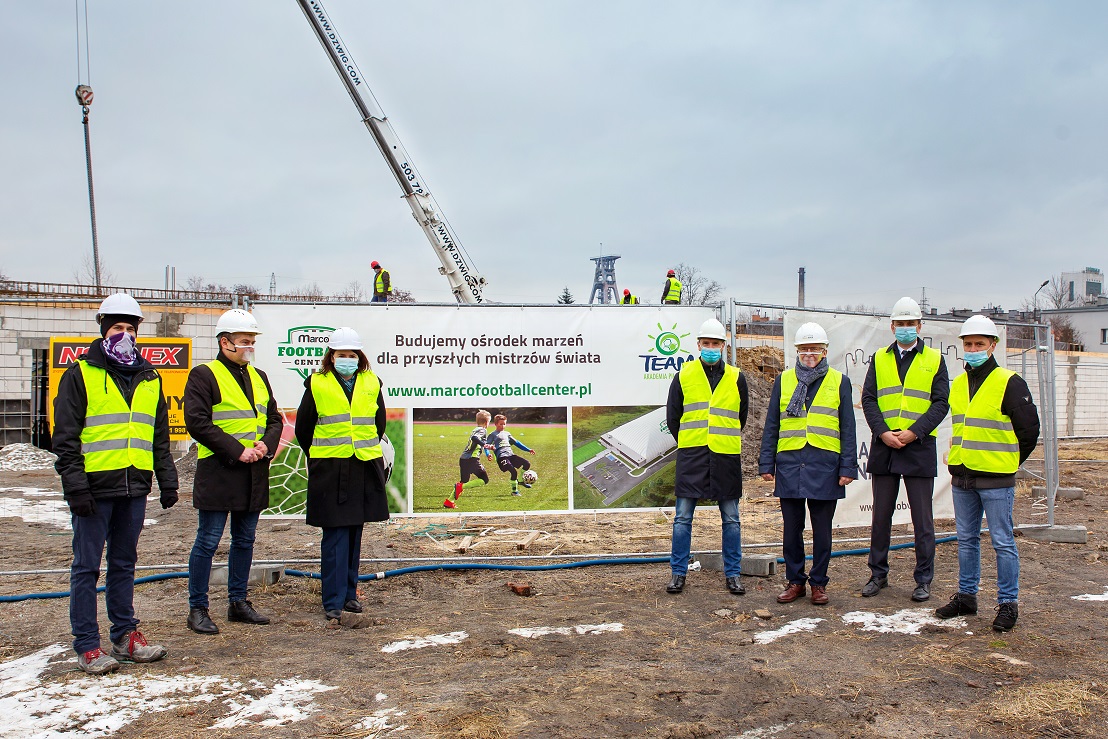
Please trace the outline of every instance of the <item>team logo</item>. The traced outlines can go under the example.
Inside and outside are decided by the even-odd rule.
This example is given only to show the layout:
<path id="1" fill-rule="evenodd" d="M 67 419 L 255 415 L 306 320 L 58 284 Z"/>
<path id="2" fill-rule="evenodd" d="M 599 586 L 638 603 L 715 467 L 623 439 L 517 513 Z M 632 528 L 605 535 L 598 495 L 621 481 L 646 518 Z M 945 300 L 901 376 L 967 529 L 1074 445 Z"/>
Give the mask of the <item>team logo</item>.
<path id="1" fill-rule="evenodd" d="M 652 341 L 652 345 L 646 354 L 639 355 L 644 361 L 644 378 L 649 379 L 669 379 L 679 370 L 684 362 L 694 358 L 691 353 L 682 347 L 683 342 L 691 333 L 679 333 L 678 324 L 674 324 L 668 329 L 658 323 L 658 334 L 648 334 L 648 338 Z"/>
<path id="2" fill-rule="evenodd" d="M 289 329 L 287 341 L 277 343 L 277 361 L 284 368 L 296 373 L 305 379 L 319 367 L 326 350 L 328 341 L 335 328 L 324 326 L 298 326 Z"/>

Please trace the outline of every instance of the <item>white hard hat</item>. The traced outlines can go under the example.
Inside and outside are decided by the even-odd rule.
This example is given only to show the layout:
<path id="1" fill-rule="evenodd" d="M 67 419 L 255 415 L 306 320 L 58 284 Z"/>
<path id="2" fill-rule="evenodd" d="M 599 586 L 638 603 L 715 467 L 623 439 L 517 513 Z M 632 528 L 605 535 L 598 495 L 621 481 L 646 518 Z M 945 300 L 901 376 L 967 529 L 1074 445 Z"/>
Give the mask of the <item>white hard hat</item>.
<path id="1" fill-rule="evenodd" d="M 333 331 L 328 340 L 327 348 L 334 350 L 357 350 L 359 351 L 363 349 L 363 343 L 359 336 L 352 328 L 346 327 L 339 327 Z"/>
<path id="2" fill-rule="evenodd" d="M 901 297 L 893 306 L 890 320 L 922 320 L 922 312 L 918 303 L 912 297 Z"/>
<path id="3" fill-rule="evenodd" d="M 226 311 L 221 315 L 216 324 L 216 334 L 227 333 L 246 333 L 258 335 L 262 333 L 259 328 L 257 323 L 252 314 L 245 310 L 236 308 Z"/>
<path id="4" fill-rule="evenodd" d="M 105 315 L 122 315 L 136 317 L 141 321 L 144 317 L 140 307 L 136 300 L 128 294 L 124 293 L 118 293 L 108 296 L 101 304 L 99 310 L 96 316 L 96 321 L 100 322 Z"/>
<path id="5" fill-rule="evenodd" d="M 698 331 L 697 338 L 702 339 L 706 338 L 715 339 L 726 341 L 726 333 L 723 324 L 715 318 L 710 318 L 703 323 Z"/>
<path id="6" fill-rule="evenodd" d="M 826 331 L 818 324 L 813 322 L 801 324 L 796 333 L 794 341 L 794 346 L 799 346 L 807 344 L 820 344 L 827 345 L 829 342 Z"/>
<path id="7" fill-rule="evenodd" d="M 982 315 L 973 315 L 964 322 L 959 333 L 959 337 L 963 337 L 973 335 L 980 335 L 992 337 L 995 339 L 999 339 L 999 333 L 995 324 L 990 318 Z"/>

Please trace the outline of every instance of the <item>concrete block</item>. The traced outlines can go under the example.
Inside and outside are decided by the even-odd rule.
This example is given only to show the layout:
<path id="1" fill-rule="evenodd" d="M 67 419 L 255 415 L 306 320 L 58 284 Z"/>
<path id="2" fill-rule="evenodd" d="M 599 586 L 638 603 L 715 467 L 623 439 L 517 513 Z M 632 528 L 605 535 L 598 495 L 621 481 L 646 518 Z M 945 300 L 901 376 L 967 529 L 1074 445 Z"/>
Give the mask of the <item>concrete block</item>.
<path id="1" fill-rule="evenodd" d="M 253 565 L 250 570 L 248 578 L 248 585 L 257 586 L 269 585 L 277 582 L 284 576 L 284 566 L 276 565 Z M 210 575 L 209 587 L 226 587 L 228 580 L 228 569 L 226 565 L 213 567 Z"/>
<path id="2" fill-rule="evenodd" d="M 1058 525 L 1052 526 L 1032 525 L 1022 525 L 1016 527 L 1016 532 L 1034 540 L 1051 543 L 1074 543 L 1083 544 L 1087 543 L 1087 530 L 1085 526 L 1073 525 Z"/>
<path id="3" fill-rule="evenodd" d="M 743 554 L 740 570 L 742 575 L 751 576 L 767 577 L 776 574 L 777 564 L 777 555 L 752 554 Z M 724 572 L 722 554 L 700 554 L 695 557 L 700 561 L 702 570 L 717 572 Z"/>
<path id="4" fill-rule="evenodd" d="M 1056 495 L 1057 499 L 1072 500 L 1084 499 L 1084 489 L 1075 487 L 1058 487 Z M 1032 493 L 1033 497 L 1042 497 L 1046 495 L 1046 490 L 1045 486 L 1032 486 Z"/>

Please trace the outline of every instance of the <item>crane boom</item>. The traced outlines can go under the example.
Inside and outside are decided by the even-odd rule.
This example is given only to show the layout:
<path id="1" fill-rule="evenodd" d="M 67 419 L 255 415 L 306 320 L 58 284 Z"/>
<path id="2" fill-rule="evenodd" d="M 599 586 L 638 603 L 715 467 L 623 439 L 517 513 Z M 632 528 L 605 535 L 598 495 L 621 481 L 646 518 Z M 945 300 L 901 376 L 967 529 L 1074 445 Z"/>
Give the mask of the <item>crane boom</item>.
<path id="1" fill-rule="evenodd" d="M 470 266 L 458 240 L 445 220 L 437 203 L 429 191 L 380 106 L 375 99 L 319 0 L 297 0 L 304 14 L 344 84 L 362 119 L 401 188 L 415 220 L 419 223 L 441 264 L 439 272 L 447 277 L 453 294 L 459 303 L 478 304 L 484 302 L 483 291 L 487 281 Z"/>

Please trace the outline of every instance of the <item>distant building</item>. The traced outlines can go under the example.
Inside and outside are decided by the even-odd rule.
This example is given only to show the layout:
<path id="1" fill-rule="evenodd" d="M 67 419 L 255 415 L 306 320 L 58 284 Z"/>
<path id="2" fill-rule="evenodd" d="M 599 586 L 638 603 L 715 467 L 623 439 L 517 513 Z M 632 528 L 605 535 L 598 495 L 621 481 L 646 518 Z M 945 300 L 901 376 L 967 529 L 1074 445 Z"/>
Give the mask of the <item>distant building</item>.
<path id="1" fill-rule="evenodd" d="M 1102 295 L 1095 304 L 1059 309 L 1046 309 L 1041 311 L 1045 321 L 1054 316 L 1065 316 L 1074 329 L 1076 341 L 1085 351 L 1108 353 L 1108 296 Z"/>
<path id="2" fill-rule="evenodd" d="M 1086 267 L 1082 272 L 1062 272 L 1061 277 L 1062 285 L 1065 291 L 1065 298 L 1070 302 L 1078 305 L 1087 304 L 1095 304 L 1100 297 L 1105 294 L 1104 287 L 1104 277 L 1100 268 Z"/>

